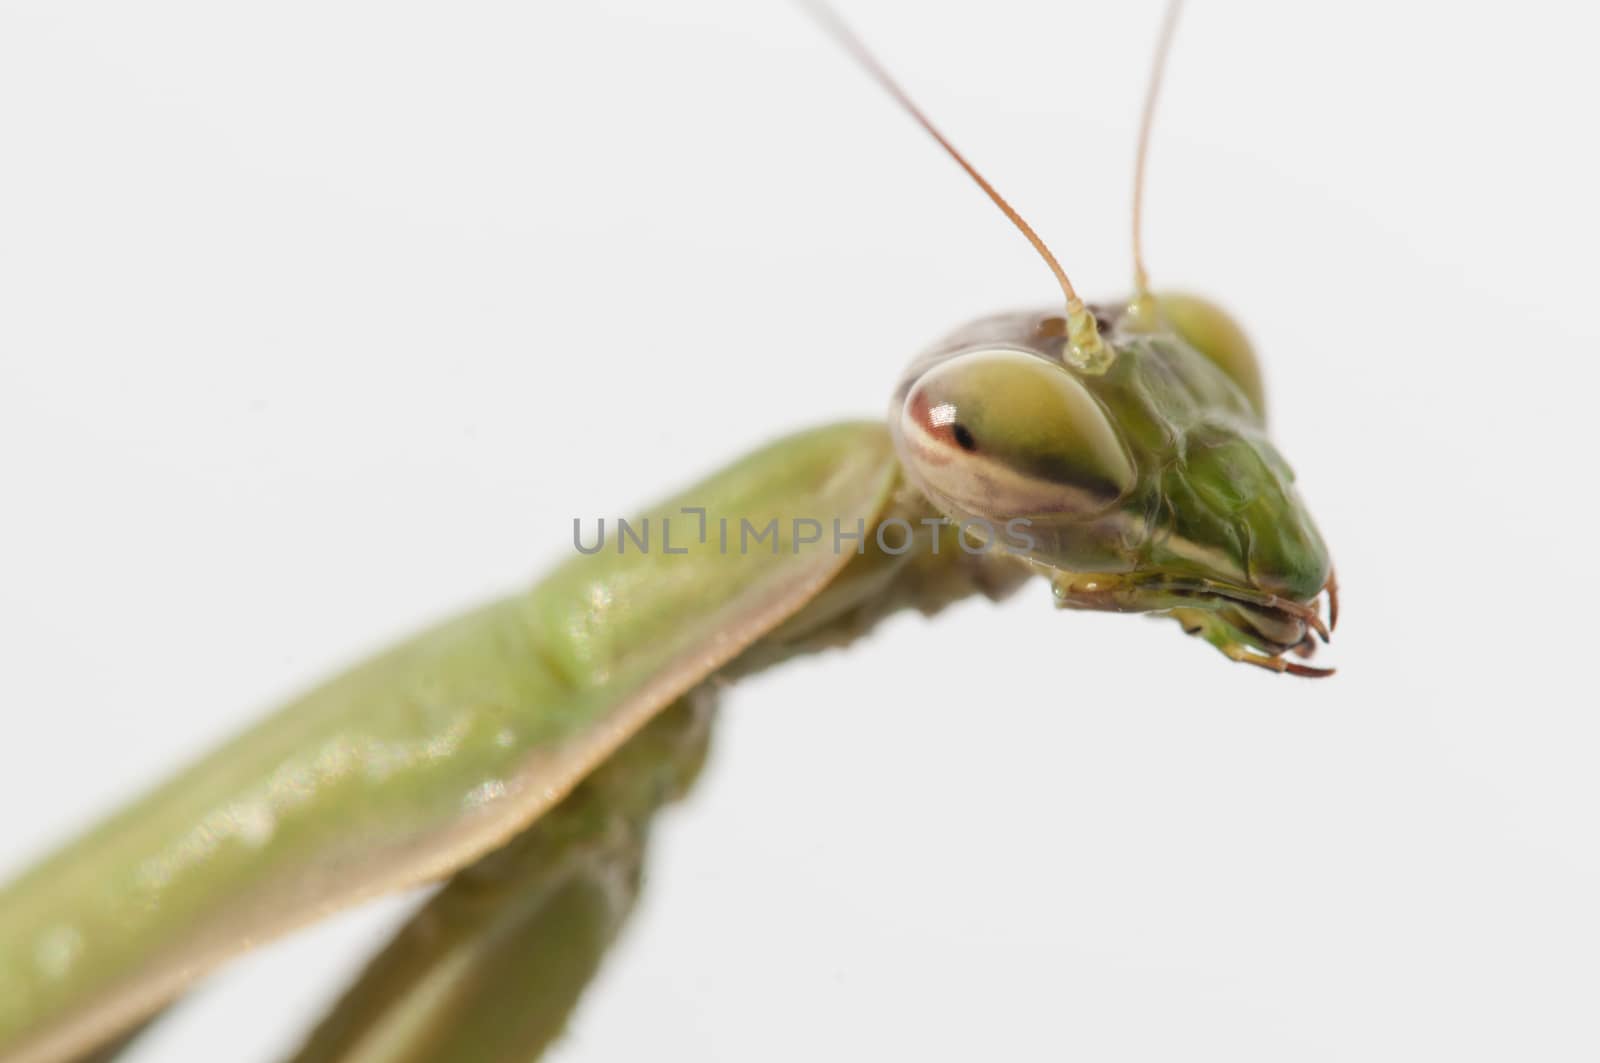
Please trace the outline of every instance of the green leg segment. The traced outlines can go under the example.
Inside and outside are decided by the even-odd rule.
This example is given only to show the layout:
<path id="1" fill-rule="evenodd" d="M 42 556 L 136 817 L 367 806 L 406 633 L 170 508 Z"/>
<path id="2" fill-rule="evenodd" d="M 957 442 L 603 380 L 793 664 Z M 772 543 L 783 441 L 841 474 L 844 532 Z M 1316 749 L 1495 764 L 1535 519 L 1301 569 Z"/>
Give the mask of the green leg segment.
<path id="1" fill-rule="evenodd" d="M 323 1020 L 294 1059 L 296 1063 L 521 1063 L 536 1060 L 560 1035 L 578 999 L 623 924 L 637 896 L 650 821 L 657 809 L 685 793 L 704 762 L 714 701 L 704 687 L 671 706 L 585 780 L 564 801 L 506 847 L 457 874 L 406 925 Z"/>
<path id="2" fill-rule="evenodd" d="M 706 754 L 715 686 L 800 655 L 850 643 L 894 610 L 913 607 L 928 614 L 975 592 L 997 599 L 1014 591 L 1028 570 L 1003 557 L 962 552 L 951 527 L 931 529 L 915 521 L 924 511 L 897 507 L 916 530 L 916 549 L 897 555 L 868 547 L 813 601 L 691 694 L 675 703 L 593 772 L 563 801 L 507 846 L 456 875 L 393 940 L 317 1028 L 292 1063 L 531 1063 L 555 1041 L 637 897 L 649 823 L 658 809 L 688 790 Z"/>

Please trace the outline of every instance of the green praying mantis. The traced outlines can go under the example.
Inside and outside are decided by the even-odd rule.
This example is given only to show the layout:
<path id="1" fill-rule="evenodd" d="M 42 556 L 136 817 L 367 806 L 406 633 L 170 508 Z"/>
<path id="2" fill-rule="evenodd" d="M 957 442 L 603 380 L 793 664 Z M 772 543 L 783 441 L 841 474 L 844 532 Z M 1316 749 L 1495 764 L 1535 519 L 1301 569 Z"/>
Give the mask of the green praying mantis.
<path id="1" fill-rule="evenodd" d="M 1139 242 L 1144 163 L 1163 63 L 1178 16 L 1175 3 L 1165 18 L 1141 123 L 1134 200 L 1135 294 L 1123 303 L 1085 304 L 1044 242 L 930 122 L 831 12 L 807 6 L 973 179 L 1038 251 L 1062 289 L 1062 306 L 987 317 L 958 330 L 912 363 L 892 396 L 886 423 L 839 423 L 784 437 L 665 501 L 521 592 L 447 621 L 309 692 L 34 867 L 0 893 L 0 1061 L 103 1059 L 198 978 L 242 950 L 379 895 L 447 879 L 306 1040 L 297 1060 L 534 1060 L 553 1042 L 633 905 L 653 814 L 691 786 L 705 752 L 717 687 L 797 655 L 849 643 L 897 610 L 932 612 L 974 594 L 998 600 L 1039 575 L 1063 608 L 1166 615 L 1234 661 L 1297 677 L 1332 674 L 1303 662 L 1337 622 L 1337 585 L 1327 551 L 1266 431 L 1261 377 L 1244 333 L 1210 301 L 1150 290 Z"/>

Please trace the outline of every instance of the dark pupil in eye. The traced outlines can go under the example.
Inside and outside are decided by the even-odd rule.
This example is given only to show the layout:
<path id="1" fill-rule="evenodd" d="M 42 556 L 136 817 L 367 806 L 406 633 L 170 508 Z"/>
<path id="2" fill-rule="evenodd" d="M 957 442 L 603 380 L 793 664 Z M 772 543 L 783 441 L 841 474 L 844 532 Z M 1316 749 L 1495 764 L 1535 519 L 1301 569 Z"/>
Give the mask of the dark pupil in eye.
<path id="1" fill-rule="evenodd" d="M 977 450 L 977 443 L 973 435 L 964 425 L 958 423 L 953 426 L 953 436 L 956 442 L 963 450 L 971 452 Z"/>

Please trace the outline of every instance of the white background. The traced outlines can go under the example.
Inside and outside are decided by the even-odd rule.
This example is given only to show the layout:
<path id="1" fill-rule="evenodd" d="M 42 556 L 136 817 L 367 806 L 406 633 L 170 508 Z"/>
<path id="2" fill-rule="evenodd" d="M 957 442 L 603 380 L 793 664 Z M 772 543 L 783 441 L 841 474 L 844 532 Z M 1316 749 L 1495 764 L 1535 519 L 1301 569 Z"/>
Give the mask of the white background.
<path id="1" fill-rule="evenodd" d="M 1168 622 L 1053 612 L 1042 584 L 1006 604 L 893 620 L 860 646 L 745 682 L 726 702 L 712 770 L 659 834 L 646 903 L 579 1014 L 559 1060 L 673 1060 L 1591 1060 L 1600 1055 L 1600 780 L 1593 680 L 1597 217 L 1592 15 L 1572 4 L 1218 3 L 1192 5 L 1175 49 L 1152 162 L 1148 248 L 1156 282 L 1208 291 L 1239 313 L 1265 357 L 1275 432 L 1335 553 L 1346 592 L 1331 682 L 1297 682 L 1230 665 Z M 960 173 L 790 6 L 777 0 L 549 3 L 9 3 L 0 9 L 0 877 L 301 686 L 450 610 L 522 584 L 568 550 L 571 517 L 626 513 L 783 430 L 881 411 L 904 360 L 975 314 L 1052 299 L 1050 276 Z M 853 1 L 844 8 L 921 101 L 1039 227 L 1090 296 L 1125 293 L 1132 135 L 1159 3 Z M 273 1059 L 403 909 L 397 901 L 349 916 L 235 964 L 143 1045 L 138 1060 Z"/>

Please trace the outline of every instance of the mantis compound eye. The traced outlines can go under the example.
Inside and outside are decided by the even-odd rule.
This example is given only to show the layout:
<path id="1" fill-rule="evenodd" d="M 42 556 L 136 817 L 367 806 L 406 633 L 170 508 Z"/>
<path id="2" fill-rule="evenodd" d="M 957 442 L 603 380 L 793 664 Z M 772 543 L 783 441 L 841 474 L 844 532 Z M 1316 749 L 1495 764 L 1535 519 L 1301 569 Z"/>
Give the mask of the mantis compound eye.
<path id="1" fill-rule="evenodd" d="M 1052 514 L 1091 515 L 1104 510 L 1132 489 L 1136 480 L 1133 463 L 1099 403 L 1070 371 L 1025 351 L 1002 348 L 962 353 L 935 366 L 912 383 L 899 413 L 897 431 L 905 464 L 918 485 L 957 512 L 990 520 Z"/>
<path id="2" fill-rule="evenodd" d="M 1261 371 L 1250 341 L 1232 317 L 1211 301 L 1195 296 L 1178 293 L 1159 293 L 1156 298 L 1161 314 L 1177 331 L 1183 340 L 1212 362 L 1239 387 L 1259 417 L 1265 418 L 1265 402 Z"/>

